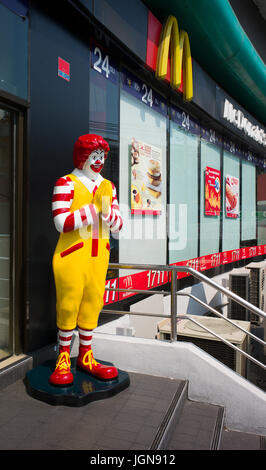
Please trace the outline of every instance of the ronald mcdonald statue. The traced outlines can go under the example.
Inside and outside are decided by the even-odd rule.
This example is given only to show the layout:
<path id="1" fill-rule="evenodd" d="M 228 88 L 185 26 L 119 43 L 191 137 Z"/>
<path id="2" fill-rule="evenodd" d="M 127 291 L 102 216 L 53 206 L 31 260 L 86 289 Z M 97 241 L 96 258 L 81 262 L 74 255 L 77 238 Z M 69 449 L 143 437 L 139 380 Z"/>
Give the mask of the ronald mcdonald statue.
<path id="1" fill-rule="evenodd" d="M 59 351 L 55 369 L 49 379 L 51 384 L 58 386 L 64 386 L 73 384 L 73 375 L 71 371 L 70 352 L 70 347 L 73 330 L 78 326 L 79 336 L 79 354 L 77 360 L 77 367 L 102 380 L 113 380 L 119 375 L 116 367 L 103 365 L 95 360 L 91 346 L 94 328 L 97 327 L 99 314 L 103 306 L 103 298 L 105 290 L 105 283 L 110 251 L 109 232 L 119 232 L 123 226 L 114 184 L 100 175 L 109 151 L 109 145 L 102 137 L 92 134 L 87 134 L 79 137 L 74 146 L 73 158 L 75 168 L 73 172 L 59 179 L 55 184 L 52 202 L 53 218 L 56 229 L 61 233 L 53 257 L 53 267 L 56 289 L 56 303 Z"/>

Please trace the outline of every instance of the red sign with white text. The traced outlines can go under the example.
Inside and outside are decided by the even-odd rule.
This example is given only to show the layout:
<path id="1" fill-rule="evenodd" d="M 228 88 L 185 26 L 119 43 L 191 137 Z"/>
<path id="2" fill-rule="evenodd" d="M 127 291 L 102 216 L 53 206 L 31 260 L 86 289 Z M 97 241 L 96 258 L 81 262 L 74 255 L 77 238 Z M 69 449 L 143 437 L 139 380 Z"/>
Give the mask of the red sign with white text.
<path id="1" fill-rule="evenodd" d="M 137 273 L 122 277 L 119 280 L 119 288 L 124 289 L 133 289 L 148 290 L 159 286 L 168 282 L 168 272 L 164 271 L 159 271 L 154 270 L 150 271 L 141 271 Z M 135 293 L 125 292 L 120 292 L 119 300 L 122 300 L 131 296 L 136 294 Z"/>
<path id="2" fill-rule="evenodd" d="M 266 255 L 266 245 L 258 245 L 260 246 L 246 247 L 212 254 L 175 263 L 169 266 L 188 266 L 199 271 L 204 271 L 223 265 L 236 262 L 240 260 L 256 257 L 257 256 Z M 106 287 L 128 289 L 149 290 L 167 283 L 171 281 L 171 272 L 152 270 L 146 270 L 118 278 L 106 281 Z M 106 305 L 137 295 L 133 292 L 120 292 L 106 291 L 104 297 L 104 305 Z M 186 272 L 177 272 L 177 279 L 181 279 L 190 276 L 190 274 Z"/>
<path id="3" fill-rule="evenodd" d="M 118 301 L 119 299 L 119 293 L 115 291 L 110 291 L 106 290 L 104 296 L 104 305 L 107 305 Z M 106 281 L 105 287 L 108 288 L 118 288 L 119 284 L 119 279 L 117 278 L 113 279 L 109 279 L 108 281 Z"/>

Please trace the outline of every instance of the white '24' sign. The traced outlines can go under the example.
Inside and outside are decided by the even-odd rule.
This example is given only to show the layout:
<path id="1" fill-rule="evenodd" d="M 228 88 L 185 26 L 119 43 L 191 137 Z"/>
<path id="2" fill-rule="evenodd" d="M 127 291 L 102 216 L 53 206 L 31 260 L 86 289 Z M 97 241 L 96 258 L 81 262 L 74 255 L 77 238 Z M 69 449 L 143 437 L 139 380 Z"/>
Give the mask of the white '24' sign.
<path id="1" fill-rule="evenodd" d="M 112 63 L 112 60 L 109 53 L 108 53 L 102 48 L 98 45 L 92 44 L 91 54 L 92 58 L 92 68 L 100 74 L 105 78 L 110 80 L 114 82 L 117 82 L 117 71 L 115 67 Z"/>

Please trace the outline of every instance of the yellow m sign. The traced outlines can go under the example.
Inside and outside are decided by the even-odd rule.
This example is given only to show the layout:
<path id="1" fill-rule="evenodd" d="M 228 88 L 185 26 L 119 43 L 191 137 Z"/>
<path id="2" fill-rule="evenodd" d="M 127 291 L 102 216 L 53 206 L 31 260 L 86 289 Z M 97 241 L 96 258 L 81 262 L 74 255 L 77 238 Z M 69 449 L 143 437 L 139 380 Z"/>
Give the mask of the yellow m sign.
<path id="1" fill-rule="evenodd" d="M 167 75 L 167 69 L 170 45 L 171 47 L 170 53 L 171 73 L 171 86 L 176 89 L 180 87 L 181 83 L 181 70 L 183 70 L 183 95 L 186 100 L 191 100 L 193 96 L 193 88 L 192 63 L 190 45 L 188 34 L 184 31 L 179 31 L 177 20 L 174 16 L 170 15 L 163 26 L 161 33 L 158 50 L 156 70 L 156 77 L 158 78 L 165 79 Z"/>

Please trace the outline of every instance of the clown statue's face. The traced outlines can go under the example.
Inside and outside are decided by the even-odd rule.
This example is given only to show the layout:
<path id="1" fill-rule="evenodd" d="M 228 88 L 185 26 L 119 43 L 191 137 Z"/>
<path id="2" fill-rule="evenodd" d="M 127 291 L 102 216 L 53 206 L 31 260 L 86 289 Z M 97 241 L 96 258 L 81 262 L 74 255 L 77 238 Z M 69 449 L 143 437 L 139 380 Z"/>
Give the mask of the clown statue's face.
<path id="1" fill-rule="evenodd" d="M 103 150 L 102 149 L 98 149 L 93 151 L 89 154 L 87 159 L 83 167 L 84 172 L 90 179 L 94 180 L 98 177 L 97 176 L 101 171 L 103 167 L 105 159 L 105 155 Z"/>
<path id="2" fill-rule="evenodd" d="M 73 162 L 76 169 L 82 170 L 84 174 L 92 180 L 95 181 L 99 175 L 103 167 L 105 159 L 106 159 L 109 151 L 110 150 L 109 145 L 101 136 L 94 134 L 85 134 L 78 138 L 74 145 L 73 156 Z"/>

